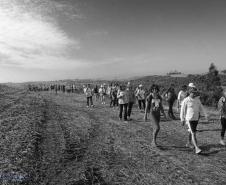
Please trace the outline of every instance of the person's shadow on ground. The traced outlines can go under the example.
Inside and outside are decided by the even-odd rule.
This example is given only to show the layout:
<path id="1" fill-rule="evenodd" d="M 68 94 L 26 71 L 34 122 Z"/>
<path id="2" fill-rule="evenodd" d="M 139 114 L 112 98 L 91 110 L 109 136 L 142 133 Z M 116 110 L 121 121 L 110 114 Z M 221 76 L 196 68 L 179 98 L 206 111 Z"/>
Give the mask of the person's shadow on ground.
<path id="1" fill-rule="evenodd" d="M 200 155 L 206 156 L 210 156 L 218 153 L 224 151 L 226 151 L 226 147 L 219 144 L 208 144 L 200 147 L 202 150 L 203 151 Z"/>

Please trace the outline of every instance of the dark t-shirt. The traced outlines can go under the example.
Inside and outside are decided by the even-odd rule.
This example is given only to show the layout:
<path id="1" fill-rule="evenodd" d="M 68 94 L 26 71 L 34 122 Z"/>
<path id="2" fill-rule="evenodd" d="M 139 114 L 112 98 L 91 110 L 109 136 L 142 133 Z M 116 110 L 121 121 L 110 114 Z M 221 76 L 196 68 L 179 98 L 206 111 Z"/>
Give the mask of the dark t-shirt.
<path id="1" fill-rule="evenodd" d="M 98 93 L 98 87 L 95 87 L 94 89 L 94 93 Z"/>
<path id="2" fill-rule="evenodd" d="M 170 87 L 167 91 L 167 101 L 170 102 L 174 102 L 177 98 L 177 96 L 175 92 L 174 88 Z"/>

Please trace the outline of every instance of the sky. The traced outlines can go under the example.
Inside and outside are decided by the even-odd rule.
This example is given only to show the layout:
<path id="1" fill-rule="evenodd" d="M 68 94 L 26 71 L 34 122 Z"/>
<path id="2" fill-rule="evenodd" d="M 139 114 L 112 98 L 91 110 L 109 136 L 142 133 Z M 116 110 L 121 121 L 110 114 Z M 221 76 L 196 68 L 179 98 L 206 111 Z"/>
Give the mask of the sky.
<path id="1" fill-rule="evenodd" d="M 137 76 L 156 75 L 161 75 L 173 70 L 177 70 L 184 73 L 205 73 L 212 62 L 221 70 L 226 69 L 226 54 L 225 50 L 226 46 L 226 0 L 220 0 L 99 0 L 0 0 L 0 83 L 5 82 L 43 81 L 67 79 L 84 79 L 88 78 L 117 79 Z"/>

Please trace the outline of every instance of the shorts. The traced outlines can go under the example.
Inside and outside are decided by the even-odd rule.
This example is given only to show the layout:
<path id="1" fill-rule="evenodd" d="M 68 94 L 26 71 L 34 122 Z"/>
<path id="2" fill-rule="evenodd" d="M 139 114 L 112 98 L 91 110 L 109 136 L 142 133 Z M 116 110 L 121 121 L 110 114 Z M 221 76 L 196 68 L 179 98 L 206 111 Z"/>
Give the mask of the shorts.
<path id="1" fill-rule="evenodd" d="M 198 121 L 188 121 L 187 123 L 188 127 L 188 131 L 194 133 L 198 130 L 197 129 Z"/>

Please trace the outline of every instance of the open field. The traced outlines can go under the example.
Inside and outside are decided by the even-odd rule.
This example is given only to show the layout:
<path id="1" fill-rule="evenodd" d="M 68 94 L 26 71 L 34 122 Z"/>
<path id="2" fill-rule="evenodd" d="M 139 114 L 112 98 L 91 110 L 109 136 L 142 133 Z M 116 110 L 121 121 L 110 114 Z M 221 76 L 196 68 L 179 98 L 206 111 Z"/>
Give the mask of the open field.
<path id="1" fill-rule="evenodd" d="M 195 155 L 193 150 L 185 147 L 186 142 L 187 130 L 178 120 L 162 120 L 160 133 L 158 138 L 159 148 L 151 148 L 152 132 L 152 126 L 150 121 L 143 122 L 143 113 L 137 110 L 137 105 L 135 105 L 132 116 L 133 120 L 126 123 L 118 120 L 118 110 L 111 108 L 107 105 L 102 105 L 98 102 L 94 102 L 95 108 L 86 108 L 85 99 L 84 95 L 78 94 L 68 94 L 48 92 L 28 92 L 22 89 L 9 88 L 5 86 L 1 87 L 0 102 L 0 180 L 1 184 L 62 185 L 143 185 L 158 184 L 187 185 L 192 184 L 215 185 L 226 184 L 226 148 L 222 147 L 218 144 L 220 133 L 220 125 L 219 121 L 209 122 L 210 123 L 201 122 L 198 127 L 198 138 L 199 144 L 204 151 L 202 155 Z M 212 118 L 218 119 L 214 110 L 209 109 Z"/>

